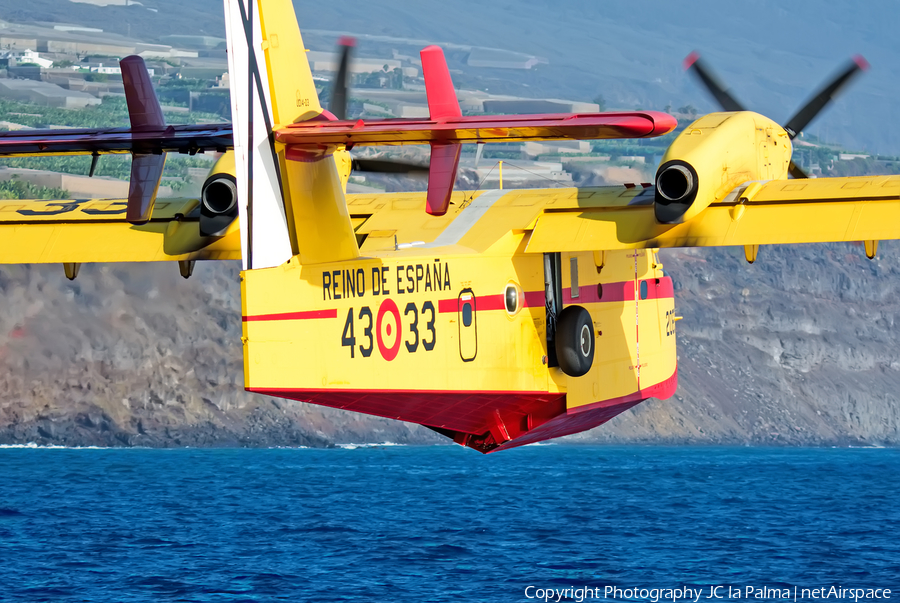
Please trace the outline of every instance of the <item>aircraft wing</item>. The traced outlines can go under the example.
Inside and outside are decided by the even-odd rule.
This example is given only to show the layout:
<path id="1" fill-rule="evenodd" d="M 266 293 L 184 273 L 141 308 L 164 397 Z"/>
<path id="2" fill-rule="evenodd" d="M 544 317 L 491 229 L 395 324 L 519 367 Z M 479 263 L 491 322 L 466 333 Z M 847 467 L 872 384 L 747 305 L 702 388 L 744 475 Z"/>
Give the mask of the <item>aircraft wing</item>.
<path id="1" fill-rule="evenodd" d="M 536 222 L 527 248 L 529 252 L 563 252 L 643 248 L 740 246 L 848 241 L 874 241 L 900 238 L 900 176 L 873 176 L 772 181 L 739 187 L 719 203 L 713 203 L 693 219 L 681 224 L 659 224 L 654 217 L 654 188 L 611 188 L 582 195 L 568 207 L 546 208 Z"/>
<path id="2" fill-rule="evenodd" d="M 127 201 L 110 199 L 51 201 L 17 200 L 0 201 L 0 235 L 4 243 L 0 247 L 0 264 L 42 263 L 130 262 L 223 259 L 240 259 L 240 241 L 237 221 L 220 237 L 202 237 L 199 233 L 199 205 L 196 199 L 166 199 L 156 202 L 150 220 L 137 226 L 126 221 Z"/>
<path id="3" fill-rule="evenodd" d="M 509 142 L 570 139 L 576 140 L 636 138 L 664 135 L 676 127 L 677 121 L 668 114 L 650 111 L 624 113 L 515 115 L 463 116 L 427 120 L 407 119 L 320 121 L 306 121 L 293 124 L 275 131 L 275 140 L 290 146 L 306 147 L 327 144 L 352 146 L 445 143 Z"/>
<path id="4" fill-rule="evenodd" d="M 129 56 L 120 61 L 131 128 L 101 128 L 26 130 L 0 134 L 0 156 L 23 156 L 91 154 L 92 158 L 89 175 L 93 176 L 100 155 L 111 153 L 132 153 L 132 158 L 129 196 L 124 218 L 133 225 L 144 224 L 150 220 L 164 168 L 166 153 L 173 152 L 192 155 L 208 151 L 221 152 L 233 147 L 233 129 L 231 124 L 167 125 L 143 59 L 139 56 Z"/>
<path id="5" fill-rule="evenodd" d="M 231 124 L 203 124 L 199 125 L 171 125 L 152 130 L 136 131 L 129 128 L 24 130 L 5 132 L 0 137 L 0 156 L 16 156 L 124 153 L 129 152 L 152 153 L 172 152 L 192 154 L 205 151 L 224 152 L 233 146 Z"/>

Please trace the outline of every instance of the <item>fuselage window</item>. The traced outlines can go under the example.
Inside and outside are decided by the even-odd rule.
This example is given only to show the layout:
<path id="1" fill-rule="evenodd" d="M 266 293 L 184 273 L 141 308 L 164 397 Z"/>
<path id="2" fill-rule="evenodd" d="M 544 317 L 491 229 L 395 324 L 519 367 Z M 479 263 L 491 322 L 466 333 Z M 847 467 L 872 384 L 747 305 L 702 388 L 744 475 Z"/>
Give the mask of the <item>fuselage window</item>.
<path id="1" fill-rule="evenodd" d="M 505 293 L 505 306 L 506 310 L 510 315 L 514 314 L 519 310 L 518 306 L 519 302 L 518 297 L 518 290 L 514 284 L 508 284 Z"/>
<path id="2" fill-rule="evenodd" d="M 468 327 L 472 325 L 472 320 L 473 316 L 471 302 L 464 302 L 462 309 L 462 316 L 463 326 Z"/>

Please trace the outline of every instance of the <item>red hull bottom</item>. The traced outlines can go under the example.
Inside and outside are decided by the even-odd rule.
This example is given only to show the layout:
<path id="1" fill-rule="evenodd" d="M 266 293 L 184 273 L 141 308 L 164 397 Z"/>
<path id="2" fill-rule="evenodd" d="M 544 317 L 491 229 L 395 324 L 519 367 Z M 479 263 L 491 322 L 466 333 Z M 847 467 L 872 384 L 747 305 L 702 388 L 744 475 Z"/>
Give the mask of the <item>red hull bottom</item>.
<path id="1" fill-rule="evenodd" d="M 581 432 L 603 424 L 617 415 L 651 397 L 663 399 L 673 396 L 677 386 L 677 371 L 669 379 L 626 396 L 605 400 L 571 409 L 566 408 L 565 395 L 542 392 L 508 392 L 466 391 L 446 392 L 395 390 L 362 390 L 248 388 L 248 391 L 421 424 L 451 438 L 458 443 L 484 453 L 497 451 Z"/>

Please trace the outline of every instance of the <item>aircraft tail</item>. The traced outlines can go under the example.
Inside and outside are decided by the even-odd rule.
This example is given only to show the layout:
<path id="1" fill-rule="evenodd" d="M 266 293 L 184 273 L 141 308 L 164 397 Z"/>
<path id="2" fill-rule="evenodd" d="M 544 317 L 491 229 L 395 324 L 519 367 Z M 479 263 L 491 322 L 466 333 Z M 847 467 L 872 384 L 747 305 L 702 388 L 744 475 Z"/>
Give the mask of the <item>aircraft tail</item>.
<path id="1" fill-rule="evenodd" d="M 303 264 L 353 258 L 359 253 L 331 148 L 294 148 L 275 143 L 273 132 L 293 123 L 315 119 L 334 119 L 320 105 L 291 0 L 224 0 L 235 148 L 237 189 L 242 237 L 243 269 L 265 268 L 280 265 L 298 253 Z"/>

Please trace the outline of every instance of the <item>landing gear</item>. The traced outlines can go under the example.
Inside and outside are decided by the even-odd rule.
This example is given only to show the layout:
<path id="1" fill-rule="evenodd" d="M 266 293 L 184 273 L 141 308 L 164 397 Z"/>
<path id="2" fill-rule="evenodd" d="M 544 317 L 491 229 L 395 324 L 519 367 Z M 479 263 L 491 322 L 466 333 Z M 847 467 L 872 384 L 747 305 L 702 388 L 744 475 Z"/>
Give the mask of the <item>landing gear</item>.
<path id="1" fill-rule="evenodd" d="M 595 340 L 592 320 L 589 312 L 581 306 L 567 306 L 559 315 L 556 326 L 555 339 L 555 349 L 559 366 L 565 374 L 574 377 L 584 376 L 590 369 L 593 361 Z"/>

